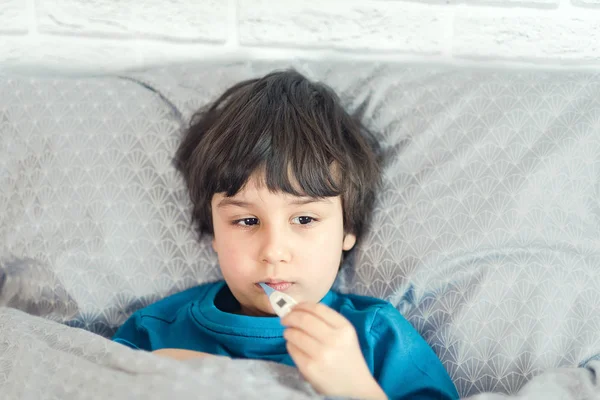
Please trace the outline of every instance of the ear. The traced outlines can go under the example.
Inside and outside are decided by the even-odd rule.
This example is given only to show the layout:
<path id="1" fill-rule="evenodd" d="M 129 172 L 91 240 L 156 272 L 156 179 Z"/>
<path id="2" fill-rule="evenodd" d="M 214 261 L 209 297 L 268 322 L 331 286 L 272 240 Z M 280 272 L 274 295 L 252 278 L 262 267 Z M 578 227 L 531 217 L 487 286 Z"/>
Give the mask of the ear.
<path id="1" fill-rule="evenodd" d="M 213 238 L 211 242 L 213 250 L 218 254 L 218 253 L 216 245 L 216 240 L 214 236 L 213 237 Z"/>
<path id="2" fill-rule="evenodd" d="M 350 234 L 346 234 L 343 241 L 343 247 L 342 247 L 344 251 L 348 251 L 352 249 L 356 242 L 356 235 L 352 234 L 348 233 Z"/>

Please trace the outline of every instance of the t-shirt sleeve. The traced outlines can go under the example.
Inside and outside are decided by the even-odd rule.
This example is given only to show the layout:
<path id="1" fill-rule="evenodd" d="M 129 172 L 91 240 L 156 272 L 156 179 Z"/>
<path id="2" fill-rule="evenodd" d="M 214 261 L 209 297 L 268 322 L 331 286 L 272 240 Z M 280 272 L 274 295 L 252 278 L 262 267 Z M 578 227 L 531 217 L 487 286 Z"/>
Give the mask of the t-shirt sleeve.
<path id="1" fill-rule="evenodd" d="M 124 324 L 120 327 L 112 338 L 113 341 L 123 344 L 134 349 L 151 351 L 151 347 L 148 332 L 142 324 L 142 317 L 140 311 L 136 312 L 127 319 Z"/>
<path id="2" fill-rule="evenodd" d="M 447 372 L 439 359 L 428 344 L 411 325 L 393 306 L 389 305 L 378 310 L 370 331 L 370 337 L 373 353 L 374 376 L 389 399 L 429 400 L 434 399 L 458 399 L 459 397 L 455 387 Z"/>

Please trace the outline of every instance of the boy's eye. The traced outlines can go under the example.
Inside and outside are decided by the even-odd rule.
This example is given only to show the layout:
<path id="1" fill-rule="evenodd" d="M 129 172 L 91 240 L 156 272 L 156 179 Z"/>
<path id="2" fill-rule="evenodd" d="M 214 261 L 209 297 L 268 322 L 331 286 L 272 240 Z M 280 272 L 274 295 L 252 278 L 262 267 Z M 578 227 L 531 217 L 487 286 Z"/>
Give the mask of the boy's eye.
<path id="1" fill-rule="evenodd" d="M 314 218 L 306 216 L 301 216 L 293 218 L 293 222 L 296 223 L 303 225 L 309 224 L 315 220 Z"/>
<path id="2" fill-rule="evenodd" d="M 236 226 L 237 225 L 246 226 L 252 226 L 258 224 L 258 222 L 259 222 L 257 218 L 246 218 L 239 220 L 235 221 Z"/>

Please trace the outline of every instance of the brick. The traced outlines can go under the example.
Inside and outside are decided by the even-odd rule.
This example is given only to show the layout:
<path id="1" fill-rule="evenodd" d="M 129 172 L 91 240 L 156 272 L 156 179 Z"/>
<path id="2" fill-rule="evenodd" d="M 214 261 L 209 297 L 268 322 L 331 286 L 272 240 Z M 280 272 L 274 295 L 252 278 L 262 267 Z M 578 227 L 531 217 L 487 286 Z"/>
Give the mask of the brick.
<path id="1" fill-rule="evenodd" d="M 226 58 L 231 55 L 226 47 L 218 44 L 192 43 L 167 43 L 154 41 L 148 42 L 138 43 L 136 47 L 141 61 L 145 67 L 164 64 L 166 59 L 168 63 L 206 62 L 207 59 L 212 60 Z M 239 54 L 238 50 L 235 54 Z"/>
<path id="2" fill-rule="evenodd" d="M 558 7 L 560 0 L 465 0 L 465 3 L 472 5 L 490 5 L 506 7 L 519 6 L 535 8 L 554 8 Z"/>
<path id="3" fill-rule="evenodd" d="M 114 41 L 85 38 L 77 39 L 57 37 L 38 37 L 35 41 L 31 41 L 26 37 L 16 37 L 0 40 L 0 65 L 5 69 L 10 69 L 40 71 L 48 70 L 60 72 L 90 72 L 97 73 L 119 71 L 126 69 L 137 68 L 142 66 L 137 52 L 132 41 Z"/>
<path id="4" fill-rule="evenodd" d="M 588 7 L 599 7 L 600 5 L 600 0 L 572 0 L 572 3 L 577 6 Z"/>
<path id="5" fill-rule="evenodd" d="M 164 38 L 172 40 L 191 41 L 225 42 L 227 38 L 228 2 L 220 0 L 204 0 L 200 1 L 174 0 L 167 2 L 160 0 L 142 0 L 130 1 L 96 0 L 83 1 L 77 0 L 38 0 L 38 8 L 37 12 L 40 32 L 107 37 Z"/>
<path id="6" fill-rule="evenodd" d="M 239 22 L 239 39 L 241 44 L 257 46 L 282 46 L 352 50 L 401 51 L 423 53 L 438 53 L 443 50 L 445 29 L 449 16 L 447 7 L 433 4 L 421 4 L 409 2 L 364 2 L 308 0 L 304 1 L 286 0 L 275 2 L 268 0 L 240 0 L 238 14 Z"/>
<path id="7" fill-rule="evenodd" d="M 5 33 L 26 33 L 28 30 L 28 17 L 27 2 L 20 0 L 2 0 L 0 3 L 0 32 Z"/>
<path id="8" fill-rule="evenodd" d="M 453 46 L 453 54 L 460 57 L 475 58 L 502 58 L 524 60 L 538 60 L 583 61 L 600 59 L 600 21 L 591 17 L 580 17 L 566 16 L 553 13 L 547 17 L 537 14 L 522 15 L 520 10 L 515 9 L 513 13 L 497 13 L 493 15 L 486 10 L 475 10 L 471 9 L 467 13 L 456 16 Z"/>

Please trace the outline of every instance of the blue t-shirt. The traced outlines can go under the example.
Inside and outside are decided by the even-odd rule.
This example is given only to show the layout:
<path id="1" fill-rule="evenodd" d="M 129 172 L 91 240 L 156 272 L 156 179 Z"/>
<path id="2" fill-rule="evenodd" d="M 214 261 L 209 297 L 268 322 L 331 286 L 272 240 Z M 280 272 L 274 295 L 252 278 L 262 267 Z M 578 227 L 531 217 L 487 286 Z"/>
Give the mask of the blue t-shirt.
<path id="1" fill-rule="evenodd" d="M 286 350 L 286 343 L 283 337 L 284 328 L 278 317 L 255 317 L 236 314 L 239 304 L 224 282 L 204 284 L 170 296 L 134 313 L 117 331 L 112 340 L 134 348 L 151 351 L 163 348 L 178 348 L 237 358 L 269 360 L 293 366 L 294 362 Z M 352 323 L 356 330 L 362 352 L 373 376 L 390 399 L 458 399 L 458 394 L 448 374 L 431 348 L 403 316 L 388 302 L 375 298 L 329 291 L 321 302 L 340 313 Z"/>

